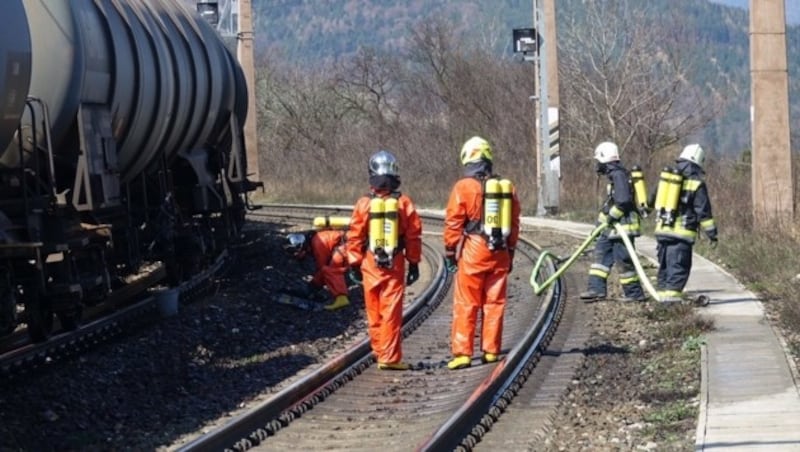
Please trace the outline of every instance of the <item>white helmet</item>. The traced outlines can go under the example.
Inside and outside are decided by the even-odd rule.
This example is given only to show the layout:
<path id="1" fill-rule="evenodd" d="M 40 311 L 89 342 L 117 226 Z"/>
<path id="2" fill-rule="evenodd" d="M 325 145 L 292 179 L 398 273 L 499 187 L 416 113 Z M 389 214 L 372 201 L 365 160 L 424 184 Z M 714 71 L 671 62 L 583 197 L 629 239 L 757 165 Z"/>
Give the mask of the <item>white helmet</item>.
<path id="1" fill-rule="evenodd" d="M 611 162 L 620 160 L 619 155 L 619 149 L 617 145 L 611 142 L 601 142 L 595 149 L 594 153 L 594 157 L 599 163 L 603 164 Z"/>
<path id="2" fill-rule="evenodd" d="M 705 159 L 705 152 L 703 148 L 698 144 L 691 144 L 684 147 L 678 159 L 682 159 L 690 161 L 698 165 L 702 169 L 704 165 Z"/>

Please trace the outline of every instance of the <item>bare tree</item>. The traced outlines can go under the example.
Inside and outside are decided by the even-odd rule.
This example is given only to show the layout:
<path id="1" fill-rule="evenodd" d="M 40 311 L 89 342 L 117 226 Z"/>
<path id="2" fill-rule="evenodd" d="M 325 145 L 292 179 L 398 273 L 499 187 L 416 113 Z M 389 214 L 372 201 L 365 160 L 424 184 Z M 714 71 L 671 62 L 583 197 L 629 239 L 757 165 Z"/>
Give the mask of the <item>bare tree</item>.
<path id="1" fill-rule="evenodd" d="M 690 83 L 691 57 L 683 53 L 685 40 L 691 37 L 678 21 L 662 15 L 660 23 L 653 23 L 639 1 L 634 8 L 631 0 L 603 0 L 583 3 L 583 8 L 572 8 L 567 13 L 574 13 L 559 26 L 559 53 L 562 111 L 565 135 L 569 140 L 564 147 L 591 150 L 599 141 L 610 140 L 618 143 L 628 162 L 637 162 L 648 168 L 659 150 L 674 144 L 704 127 L 716 115 L 717 103 L 713 97 L 701 92 Z M 585 158 L 592 158 L 588 151 Z"/>
<path id="2" fill-rule="evenodd" d="M 338 64 L 333 79 L 333 92 L 340 97 L 346 106 L 355 113 L 371 119 L 375 123 L 385 125 L 400 115 L 396 105 L 396 87 L 399 83 L 398 76 L 400 69 L 400 64 L 397 60 L 386 55 L 382 55 L 372 48 L 360 48 L 355 57 Z"/>

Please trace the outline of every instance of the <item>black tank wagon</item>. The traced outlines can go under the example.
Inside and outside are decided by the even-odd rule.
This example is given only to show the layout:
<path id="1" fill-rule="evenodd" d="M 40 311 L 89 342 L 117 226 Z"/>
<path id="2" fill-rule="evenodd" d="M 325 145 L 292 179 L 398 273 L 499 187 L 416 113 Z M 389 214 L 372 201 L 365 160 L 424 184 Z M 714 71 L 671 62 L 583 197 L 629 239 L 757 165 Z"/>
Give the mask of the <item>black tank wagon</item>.
<path id="1" fill-rule="evenodd" d="M 55 317 L 67 328 L 77 326 L 84 306 L 100 303 L 147 263 L 160 262 L 166 267 L 169 283 L 174 285 L 221 253 L 239 233 L 247 205 L 247 194 L 259 184 L 247 180 L 242 129 L 247 109 L 247 87 L 240 66 L 213 29 L 178 0 L 3 0 L 0 30 L 0 334 L 11 333 L 19 322 L 25 322 L 32 337 L 41 341 L 51 333 Z"/>

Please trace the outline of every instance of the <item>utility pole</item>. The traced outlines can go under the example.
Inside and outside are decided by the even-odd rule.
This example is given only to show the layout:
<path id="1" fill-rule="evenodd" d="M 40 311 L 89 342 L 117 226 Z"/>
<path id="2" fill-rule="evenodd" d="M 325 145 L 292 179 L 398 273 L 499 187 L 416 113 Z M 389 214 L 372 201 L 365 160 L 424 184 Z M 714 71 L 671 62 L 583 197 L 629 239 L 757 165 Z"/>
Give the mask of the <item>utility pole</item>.
<path id="1" fill-rule="evenodd" d="M 558 62 L 555 0 L 543 0 L 544 40 L 543 44 L 546 48 L 547 62 L 546 66 L 548 110 L 549 159 L 553 179 L 552 183 L 554 196 L 550 200 L 548 213 L 557 214 L 560 207 L 560 182 L 561 178 L 560 167 L 560 147 L 559 114 L 560 99 L 559 94 Z"/>
<path id="2" fill-rule="evenodd" d="M 784 0 L 750 0 L 750 62 L 752 109 L 751 113 L 752 167 L 752 195 L 754 223 L 758 228 L 777 224 L 783 226 L 790 225 L 794 218 L 794 209 L 791 148 L 790 139 L 788 93 L 788 81 L 785 10 Z"/>
<path id="3" fill-rule="evenodd" d="M 256 181 L 260 181 L 260 172 L 256 118 L 257 114 L 255 90 L 254 43 L 254 34 L 252 20 L 252 9 L 251 0 L 238 0 L 239 8 L 237 42 L 237 57 L 245 76 L 248 94 L 248 104 L 247 117 L 243 129 L 248 173 Z"/>
<path id="4" fill-rule="evenodd" d="M 552 160 L 550 132 L 549 103 L 549 83 L 548 58 L 550 49 L 555 47 L 554 33 L 549 33 L 548 28 L 554 28 L 552 24 L 547 23 L 543 3 L 547 3 L 552 0 L 539 1 L 533 0 L 534 27 L 537 31 L 536 36 L 538 42 L 536 56 L 533 60 L 535 77 L 538 88 L 535 107 L 537 138 L 536 142 L 538 166 L 538 201 L 536 216 L 557 213 L 559 206 L 559 174 Z M 552 38 L 543 38 L 546 36 L 552 36 Z M 556 159 L 555 164 L 560 163 Z M 553 43 L 548 43 L 551 39 Z"/>

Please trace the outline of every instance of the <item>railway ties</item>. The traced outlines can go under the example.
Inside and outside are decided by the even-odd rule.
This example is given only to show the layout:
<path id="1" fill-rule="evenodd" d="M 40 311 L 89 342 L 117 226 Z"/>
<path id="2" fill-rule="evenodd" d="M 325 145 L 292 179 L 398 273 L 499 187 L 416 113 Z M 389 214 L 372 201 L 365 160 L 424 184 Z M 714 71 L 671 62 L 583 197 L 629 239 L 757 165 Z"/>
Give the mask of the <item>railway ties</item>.
<path id="1" fill-rule="evenodd" d="M 428 289 L 414 298 L 406 310 L 403 346 L 404 360 L 414 367 L 409 371 L 379 371 L 370 355 L 366 340 L 276 395 L 261 405 L 235 418 L 227 424 L 185 445 L 181 450 L 290 450 L 471 450 L 497 421 L 536 366 L 541 354 L 555 333 L 563 311 L 560 282 L 539 298 L 534 295 L 527 278 L 539 253 L 531 242 L 519 243 L 514 272 L 510 280 L 501 359 L 497 364 L 482 364 L 476 351 L 471 367 L 454 371 L 447 369 L 446 364 L 450 357 L 450 328 L 452 320 L 452 276 L 443 271 L 440 236 L 426 234 L 421 283 L 430 282 Z M 442 222 L 438 217 L 424 218 L 426 232 L 432 232 Z"/>

